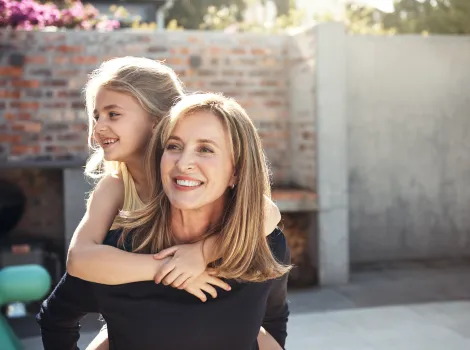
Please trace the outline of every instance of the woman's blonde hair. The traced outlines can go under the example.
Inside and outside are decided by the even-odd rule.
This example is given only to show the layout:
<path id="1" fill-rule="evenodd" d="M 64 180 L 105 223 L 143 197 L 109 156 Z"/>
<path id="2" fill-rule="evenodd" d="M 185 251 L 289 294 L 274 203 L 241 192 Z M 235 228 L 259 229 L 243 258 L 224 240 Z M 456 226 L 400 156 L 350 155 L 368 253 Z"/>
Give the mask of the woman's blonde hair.
<path id="1" fill-rule="evenodd" d="M 118 174 L 124 182 L 125 194 L 123 210 L 135 210 L 144 206 L 138 196 L 132 176 L 128 171 L 125 163 L 116 161 L 105 161 L 103 149 L 96 144 L 93 135 L 93 131 L 95 123 L 94 114 L 97 93 L 102 88 L 117 92 L 124 93 L 136 99 L 147 113 L 158 122 L 167 114 L 172 106 L 184 93 L 183 86 L 176 74 L 172 69 L 159 62 L 147 58 L 130 56 L 116 58 L 106 61 L 90 74 L 89 79 L 85 87 L 86 109 L 89 122 L 88 142 L 91 152 L 85 167 L 85 174 L 90 178 L 97 180 L 109 174 Z"/>
<path id="2" fill-rule="evenodd" d="M 288 272 L 290 267 L 282 265 L 273 257 L 264 233 L 265 205 L 264 195 L 270 197 L 270 185 L 268 168 L 260 139 L 255 127 L 245 111 L 237 102 L 221 95 L 208 93 L 190 95 L 182 98 L 172 109 L 169 116 L 160 123 L 152 139 L 147 158 L 147 174 L 152 181 L 151 188 L 151 200 L 143 209 L 133 213 L 123 213 L 120 219 L 125 228 L 120 243 L 131 242 L 133 251 L 151 253 L 158 252 L 175 244 L 171 231 L 171 204 L 163 189 L 160 171 L 160 162 L 168 139 L 179 120 L 190 114 L 201 111 L 208 111 L 218 117 L 225 126 L 232 146 L 233 163 L 237 177 L 237 185 L 232 189 L 228 189 L 228 198 L 222 221 L 217 227 L 211 227 L 205 237 L 215 233 L 218 242 L 220 261 L 214 265 L 220 277 L 257 282 L 278 277 Z"/>

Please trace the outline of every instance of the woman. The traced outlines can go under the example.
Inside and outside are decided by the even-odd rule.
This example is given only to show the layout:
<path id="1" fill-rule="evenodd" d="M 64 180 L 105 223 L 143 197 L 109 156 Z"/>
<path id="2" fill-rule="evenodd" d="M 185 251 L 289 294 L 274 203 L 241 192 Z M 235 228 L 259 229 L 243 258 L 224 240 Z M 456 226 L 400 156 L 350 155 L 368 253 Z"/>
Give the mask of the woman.
<path id="1" fill-rule="evenodd" d="M 122 221 L 125 230 L 115 243 L 135 252 L 156 252 L 175 244 L 188 243 L 204 239 L 208 232 L 216 233 L 221 259 L 213 265 L 215 275 L 227 278 L 232 290 L 228 292 L 220 290 L 218 297 L 202 305 L 181 291 L 145 282 L 117 286 L 95 285 L 95 295 L 101 312 L 108 325 L 109 349 L 218 349 L 257 349 L 257 337 L 261 324 L 283 347 L 287 319 L 286 282 L 288 267 L 288 250 L 282 233 L 277 229 L 269 237 L 270 246 L 263 236 L 264 195 L 270 193 L 268 173 L 259 138 L 251 121 L 243 110 L 236 102 L 218 95 L 201 94 L 185 97 L 172 109 L 170 117 L 162 122 L 154 135 L 149 164 L 152 183 L 151 200 L 145 209 L 136 214 L 129 213 Z"/>
<path id="2" fill-rule="evenodd" d="M 110 349 L 256 349 L 258 333 L 261 325 L 283 346 L 285 341 L 287 316 L 286 287 L 289 256 L 285 239 L 278 229 L 269 236 L 269 246 L 263 235 L 264 195 L 269 193 L 268 174 L 259 138 L 253 125 L 241 107 L 233 101 L 217 95 L 203 94 L 183 98 L 172 111 L 171 117 L 165 120 L 154 135 L 150 168 L 152 187 L 150 204 L 136 214 L 129 213 L 121 220 L 125 230 L 107 238 L 109 244 L 139 253 L 154 253 L 175 244 L 199 241 L 213 233 L 220 248 L 216 255 L 222 258 L 213 265 L 215 275 L 228 278 L 232 289 L 229 293 L 220 289 L 218 299 L 211 299 L 204 305 L 182 291 L 162 285 L 145 282 L 117 285 L 93 284 L 93 292 L 98 308 L 108 325 Z M 252 181 L 255 173 L 257 181 Z"/>

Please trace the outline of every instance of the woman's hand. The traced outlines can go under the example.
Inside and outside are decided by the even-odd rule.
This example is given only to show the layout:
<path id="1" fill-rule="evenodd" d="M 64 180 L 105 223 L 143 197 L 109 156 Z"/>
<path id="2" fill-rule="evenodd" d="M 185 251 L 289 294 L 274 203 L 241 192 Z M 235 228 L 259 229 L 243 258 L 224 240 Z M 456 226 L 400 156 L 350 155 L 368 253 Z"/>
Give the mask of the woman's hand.
<path id="1" fill-rule="evenodd" d="M 211 295 L 213 298 L 217 298 L 217 292 L 214 286 L 217 286 L 229 292 L 231 289 L 230 285 L 218 278 L 211 275 L 205 270 L 201 275 L 194 279 L 184 290 L 193 295 L 197 297 L 203 302 L 207 301 L 207 297 L 204 293 L 204 291 Z"/>
<path id="2" fill-rule="evenodd" d="M 162 267 L 159 270 L 155 276 L 155 282 L 173 286 L 174 288 L 185 289 L 195 281 L 206 269 L 207 264 L 203 252 L 204 241 L 200 241 L 192 244 L 177 245 L 164 250 L 154 255 L 154 259 L 161 260 L 170 257 L 170 260 Z"/>

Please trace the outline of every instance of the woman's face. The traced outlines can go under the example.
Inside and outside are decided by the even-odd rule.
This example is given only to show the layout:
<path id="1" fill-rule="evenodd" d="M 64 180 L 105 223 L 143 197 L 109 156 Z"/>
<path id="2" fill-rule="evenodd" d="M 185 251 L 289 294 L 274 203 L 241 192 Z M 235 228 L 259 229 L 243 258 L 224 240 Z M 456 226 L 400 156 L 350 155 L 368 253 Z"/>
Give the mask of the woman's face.
<path id="1" fill-rule="evenodd" d="M 209 111 L 199 111 L 183 117 L 177 122 L 167 142 L 161 161 L 161 176 L 164 190 L 174 208 L 183 210 L 206 209 L 220 209 L 224 204 L 224 195 L 229 187 L 235 184 L 234 167 L 232 160 L 232 149 L 227 131 L 220 119 Z"/>
<path id="2" fill-rule="evenodd" d="M 139 103 L 138 101 L 129 95 L 101 88 L 96 96 L 94 116 L 96 123 L 94 127 L 93 134 L 94 138 L 104 150 L 105 159 L 109 161 L 119 161 L 128 162 L 142 157 L 145 151 L 152 134 L 152 129 L 153 123 L 152 119 Z"/>

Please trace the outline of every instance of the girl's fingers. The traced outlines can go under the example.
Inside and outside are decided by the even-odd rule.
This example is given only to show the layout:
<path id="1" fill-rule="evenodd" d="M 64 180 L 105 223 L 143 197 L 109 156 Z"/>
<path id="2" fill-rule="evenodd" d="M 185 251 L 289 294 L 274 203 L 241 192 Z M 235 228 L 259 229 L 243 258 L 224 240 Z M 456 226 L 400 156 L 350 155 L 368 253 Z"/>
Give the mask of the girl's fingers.
<path id="1" fill-rule="evenodd" d="M 160 260 L 170 256 L 174 255 L 179 248 L 178 246 L 174 246 L 163 250 L 158 253 L 153 255 L 153 258 L 157 260 Z"/>
<path id="2" fill-rule="evenodd" d="M 215 288 L 209 284 L 203 284 L 201 287 L 201 289 L 208 293 L 214 298 L 218 297 L 217 296 L 217 292 Z"/>
<path id="3" fill-rule="evenodd" d="M 157 283 L 161 283 L 164 277 L 170 273 L 175 267 L 171 260 L 169 262 L 163 265 L 157 273 L 155 277 L 155 282 Z"/>
<path id="4" fill-rule="evenodd" d="M 218 278 L 214 277 L 210 277 L 207 283 L 209 283 L 212 285 L 218 286 L 219 287 L 225 290 L 230 291 L 231 289 L 230 285 Z"/>
<path id="5" fill-rule="evenodd" d="M 165 285 L 171 285 L 181 274 L 177 269 L 173 269 L 172 271 L 163 278 L 162 283 Z"/>
<path id="6" fill-rule="evenodd" d="M 181 274 L 171 283 L 172 287 L 182 289 L 181 287 L 183 284 L 189 277 L 187 274 Z"/>

